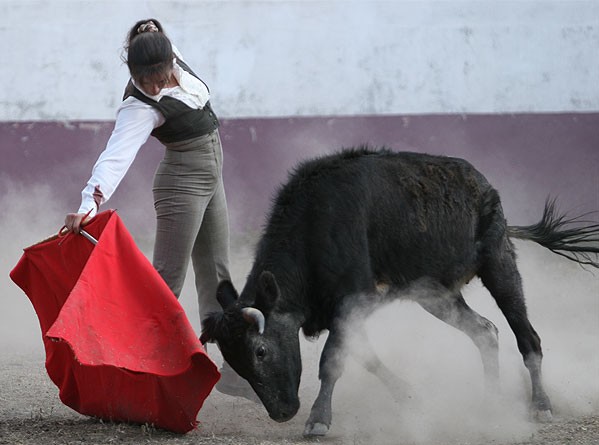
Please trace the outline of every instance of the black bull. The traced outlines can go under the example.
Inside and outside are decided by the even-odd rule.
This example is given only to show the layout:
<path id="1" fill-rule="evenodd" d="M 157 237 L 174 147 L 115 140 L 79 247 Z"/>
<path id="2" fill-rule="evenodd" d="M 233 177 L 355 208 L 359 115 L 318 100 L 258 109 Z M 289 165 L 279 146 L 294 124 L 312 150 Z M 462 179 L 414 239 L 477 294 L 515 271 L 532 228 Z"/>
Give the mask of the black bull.
<path id="1" fill-rule="evenodd" d="M 551 418 L 551 404 L 541 382 L 542 353 L 539 338 L 528 319 L 512 238 L 530 239 L 577 262 L 596 267 L 598 224 L 569 224 L 579 220 L 556 215 L 552 201 L 547 202 L 542 220 L 537 225 L 522 227 L 507 226 L 497 191 L 465 160 L 421 154 L 356 149 L 305 162 L 296 169 L 276 197 L 245 286 L 239 298 L 231 282 L 222 282 L 217 295 L 224 312 L 211 314 L 203 322 L 202 342 L 217 341 L 225 360 L 252 385 L 273 420 L 287 421 L 299 410 L 298 390 L 301 376 L 299 329 L 308 337 L 329 330 L 319 365 L 320 390 L 305 426 L 305 435 L 325 435 L 332 421 L 331 399 L 334 386 L 342 372 L 344 356 L 347 352 L 345 332 L 351 329 L 364 344 L 352 346 L 367 369 L 377 375 L 399 400 L 405 395 L 405 385 L 374 356 L 363 332 L 363 310 L 373 310 L 377 304 L 414 293 L 406 292 L 416 286 L 422 291 L 416 301 L 430 313 L 467 334 L 480 350 L 487 386 L 498 387 L 498 334 L 494 324 L 471 309 L 462 297 L 461 288 L 477 275 L 496 301 L 514 333 L 532 384 L 532 407 L 539 418 Z"/>

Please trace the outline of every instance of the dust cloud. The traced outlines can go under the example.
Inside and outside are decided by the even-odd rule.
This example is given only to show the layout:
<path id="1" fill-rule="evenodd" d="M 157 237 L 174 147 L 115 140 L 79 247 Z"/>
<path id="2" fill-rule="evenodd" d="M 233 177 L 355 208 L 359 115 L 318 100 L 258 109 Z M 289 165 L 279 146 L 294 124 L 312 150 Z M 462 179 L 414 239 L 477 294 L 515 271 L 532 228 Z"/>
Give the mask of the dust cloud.
<path id="1" fill-rule="evenodd" d="M 412 385 L 412 391 L 419 400 L 419 404 L 408 400 L 402 404 L 395 403 L 380 381 L 350 358 L 345 372 L 335 390 L 333 401 L 333 424 L 329 434 L 380 443 L 452 443 L 472 441 L 520 441 L 528 439 L 536 430 L 536 425 L 529 419 L 530 379 L 517 347 L 513 333 L 490 295 L 478 280 L 473 280 L 464 290 L 464 296 L 470 306 L 495 324 L 499 330 L 501 393 L 498 397 L 487 394 L 484 387 L 482 363 L 477 349 L 467 336 L 428 314 L 415 303 L 406 301 L 392 303 L 376 311 L 367 321 L 367 330 L 373 349 L 392 371 Z M 596 413 L 599 408 L 599 288 L 599 276 L 532 243 L 518 242 L 519 263 L 531 322 L 541 337 L 544 354 L 544 385 L 553 403 L 554 417 L 565 418 Z M 318 365 L 305 363 L 305 368 Z M 315 389 L 309 403 L 316 395 Z"/>
<path id="2" fill-rule="evenodd" d="M 381 308 L 367 319 L 367 333 L 374 349 L 388 367 L 411 385 L 420 402 L 419 406 L 410 401 L 395 403 L 379 380 L 350 358 L 333 396 L 333 422 L 329 435 L 349 443 L 413 443 L 436 442 L 449 444 L 461 441 L 510 441 L 527 440 L 537 429 L 529 420 L 530 383 L 511 330 L 489 294 L 476 279 L 463 291 L 467 302 L 478 312 L 495 323 L 499 330 L 502 394 L 496 398 L 487 397 L 483 382 L 483 371 L 478 351 L 467 336 L 434 318 L 414 303 L 397 302 Z M 541 337 L 544 354 L 544 381 L 547 392 L 552 399 L 555 416 L 565 418 L 599 412 L 599 279 L 597 271 L 588 271 L 532 243 L 517 241 L 516 246 L 531 322 Z M 66 208 L 49 187 L 41 184 L 24 188 L 14 185 L 0 184 L 3 192 L 0 196 L 0 203 L 6 211 L 0 216 L 0 235 L 3 248 L 0 279 L 0 348 L 3 353 L 35 354 L 44 357 L 38 320 L 26 296 L 7 276 L 21 256 L 22 249 L 54 234 L 61 226 Z M 304 423 L 318 391 L 318 359 L 326 338 L 325 333 L 316 341 L 301 340 L 304 371 L 300 388 L 302 407 L 293 423 Z M 241 289 L 251 265 L 256 234 L 245 236 L 232 234 L 232 277 L 237 288 Z M 199 320 L 191 270 L 180 300 L 194 328 L 199 333 Z M 150 245 L 141 245 L 142 251 L 149 256 Z M 218 365 L 222 360 L 216 351 L 214 358 Z"/>
<path id="3" fill-rule="evenodd" d="M 48 186 L 40 184 L 26 186 L 0 181 L 0 206 L 4 210 L 0 216 L 0 242 L 2 246 L 2 254 L 0 258 L 0 321 L 0 350 L 4 353 L 26 354 L 30 353 L 43 354 L 40 326 L 32 306 L 24 292 L 13 283 L 9 276 L 10 272 L 16 265 L 23 252 L 23 248 L 32 245 L 57 233 L 63 223 L 65 214 L 60 205 L 56 205 L 55 191 Z"/>

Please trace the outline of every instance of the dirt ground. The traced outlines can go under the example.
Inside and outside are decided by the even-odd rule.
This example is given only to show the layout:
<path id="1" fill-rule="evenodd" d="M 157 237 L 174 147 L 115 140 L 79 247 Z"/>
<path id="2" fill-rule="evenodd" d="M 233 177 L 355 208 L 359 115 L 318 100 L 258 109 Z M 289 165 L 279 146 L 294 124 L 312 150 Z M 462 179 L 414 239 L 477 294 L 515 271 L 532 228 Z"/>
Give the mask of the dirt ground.
<path id="1" fill-rule="evenodd" d="M 58 398 L 56 389 L 47 376 L 43 367 L 43 356 L 34 353 L 27 355 L 14 355 L 2 358 L 0 365 L 1 406 L 0 411 L 0 444 L 42 444 L 46 445 L 71 444 L 140 444 L 144 443 L 169 445 L 206 444 L 307 444 L 317 443 L 340 444 L 367 444 L 378 443 L 378 428 L 374 423 L 362 431 L 341 431 L 333 426 L 330 437 L 307 440 L 301 435 L 304 416 L 300 415 L 288 423 L 278 424 L 270 420 L 263 408 L 248 401 L 227 396 L 214 392 L 210 395 L 200 413 L 201 425 L 195 430 L 185 435 L 178 435 L 155 429 L 147 425 L 116 424 L 82 416 L 62 405 Z M 599 444 L 599 414 L 579 417 L 558 417 L 552 424 L 527 424 L 528 431 L 511 440 L 496 440 L 491 437 L 473 437 L 442 439 L 429 442 L 399 440 L 395 443 L 437 445 L 445 444 L 480 445 L 491 443 L 497 445 L 520 444 L 525 445 Z M 393 439 L 386 437 L 385 442 L 390 443 Z"/>
<path id="2" fill-rule="evenodd" d="M 543 377 L 554 407 L 554 423 L 538 424 L 528 421 L 529 379 L 507 323 L 482 285 L 474 281 L 465 288 L 464 296 L 473 308 L 496 324 L 500 333 L 500 365 L 502 394 L 499 400 L 486 400 L 478 351 L 463 334 L 433 318 L 413 303 L 395 303 L 376 312 L 367 322 L 368 336 L 382 361 L 412 385 L 423 404 L 421 409 L 395 403 L 377 380 L 350 360 L 333 396 L 333 422 L 328 437 L 307 440 L 301 434 L 318 387 L 317 363 L 326 335 L 315 341 L 301 339 L 303 367 L 300 389 L 301 409 L 290 422 L 278 424 L 270 419 L 263 407 L 245 400 L 223 395 L 214 390 L 206 400 L 199 414 L 200 427 L 184 436 L 155 429 L 150 425 L 116 424 L 82 416 L 62 404 L 57 389 L 47 376 L 38 321 L 26 296 L 3 273 L 0 280 L 0 444 L 80 445 L 85 444 L 159 444 L 163 445 L 220 444 L 258 445 L 293 444 L 369 445 L 374 444 L 431 445 L 599 445 L 599 277 L 539 247 L 520 243 L 519 260 L 531 320 L 542 339 L 545 356 Z M 181 301 L 196 330 L 200 326 L 190 284 L 186 283 Z M 0 268 L 7 271 L 16 263 L 23 241 L 15 234 L 15 247 L 4 257 L 0 257 Z M 250 265 L 244 259 L 233 272 L 240 283 Z M 223 359 L 215 352 L 213 358 L 218 365 Z"/>
<path id="3" fill-rule="evenodd" d="M 515 425 L 512 417 L 499 416 L 496 420 L 490 419 L 482 428 L 478 425 L 469 431 L 469 420 L 457 418 L 448 424 L 430 425 L 435 432 L 430 435 L 408 431 L 398 431 L 398 425 L 390 425 L 388 420 L 377 423 L 377 415 L 364 415 L 363 409 L 377 410 L 376 405 L 351 411 L 356 402 L 350 398 L 348 406 L 334 406 L 335 414 L 346 417 L 336 424 L 335 418 L 329 437 L 306 440 L 302 435 L 303 423 L 307 417 L 307 407 L 303 406 L 298 415 L 288 423 L 280 424 L 271 421 L 262 407 L 246 400 L 223 395 L 215 391 L 208 397 L 199 415 L 201 423 L 197 429 L 185 435 L 179 435 L 156 429 L 149 425 L 135 425 L 106 422 L 80 415 L 62 404 L 58 398 L 57 390 L 45 372 L 42 355 L 37 351 L 25 354 L 3 355 L 0 364 L 0 444 L 42 444 L 46 445 L 115 444 L 131 445 L 146 444 L 178 445 L 205 444 L 267 445 L 272 444 L 352 444 L 356 445 L 377 444 L 436 445 L 588 445 L 599 444 L 599 414 L 575 416 L 558 414 L 553 423 L 535 424 L 522 419 Z M 383 403 L 379 408 L 389 414 L 389 404 Z M 423 421 L 438 422 L 434 415 Z M 457 428 L 452 422 L 460 424 Z"/>

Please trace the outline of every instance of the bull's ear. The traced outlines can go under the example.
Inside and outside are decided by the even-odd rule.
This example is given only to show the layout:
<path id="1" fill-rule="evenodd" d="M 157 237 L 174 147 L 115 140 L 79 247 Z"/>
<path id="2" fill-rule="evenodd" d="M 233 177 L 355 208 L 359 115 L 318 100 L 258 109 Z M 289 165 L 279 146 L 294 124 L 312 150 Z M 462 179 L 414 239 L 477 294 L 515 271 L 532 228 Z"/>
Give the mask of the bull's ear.
<path id="1" fill-rule="evenodd" d="M 218 285 L 216 297 L 222 308 L 225 310 L 236 302 L 238 298 L 238 294 L 233 285 L 230 281 L 226 280 L 225 281 L 221 281 L 219 285 Z"/>
<path id="2" fill-rule="evenodd" d="M 210 313 L 201 321 L 202 329 L 200 340 L 203 345 L 209 342 L 213 342 L 215 340 L 220 328 L 222 316 L 222 313 Z"/>
<path id="3" fill-rule="evenodd" d="M 270 271 L 263 271 L 259 278 L 259 291 L 256 298 L 256 306 L 266 312 L 272 308 L 280 295 L 280 290 L 275 277 Z"/>
<path id="4" fill-rule="evenodd" d="M 206 345 L 209 341 L 210 342 L 214 341 L 214 338 L 210 336 L 210 334 L 205 331 L 204 330 L 201 334 L 199 339 L 202 344 L 202 345 Z"/>

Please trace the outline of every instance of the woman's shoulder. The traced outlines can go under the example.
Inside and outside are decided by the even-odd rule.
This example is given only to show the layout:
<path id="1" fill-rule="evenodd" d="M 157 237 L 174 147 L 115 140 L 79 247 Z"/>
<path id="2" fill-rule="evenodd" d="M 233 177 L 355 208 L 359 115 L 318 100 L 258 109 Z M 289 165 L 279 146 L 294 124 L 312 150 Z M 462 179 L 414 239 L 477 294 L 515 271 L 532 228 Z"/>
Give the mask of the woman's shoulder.
<path id="1" fill-rule="evenodd" d="M 159 113 L 152 106 L 148 104 L 133 96 L 129 96 L 125 98 L 117 109 L 117 116 L 122 115 L 131 115 L 131 113 L 154 114 Z"/>
<path id="2" fill-rule="evenodd" d="M 126 97 L 121 104 L 120 103 L 119 109 L 128 108 L 133 108 L 140 107 L 138 108 L 150 107 L 151 109 L 151 106 L 145 103 L 139 99 L 134 96 L 130 95 L 130 96 Z"/>

